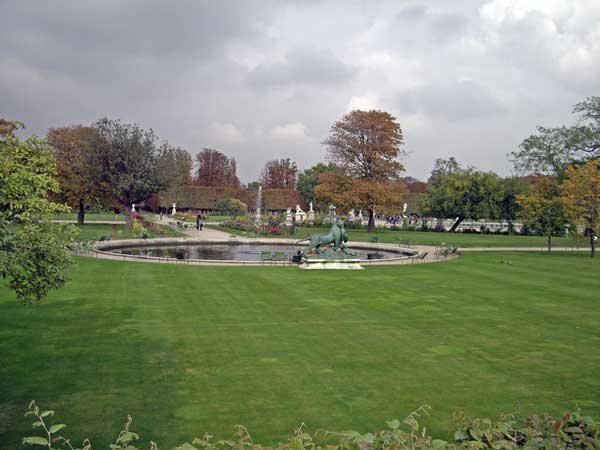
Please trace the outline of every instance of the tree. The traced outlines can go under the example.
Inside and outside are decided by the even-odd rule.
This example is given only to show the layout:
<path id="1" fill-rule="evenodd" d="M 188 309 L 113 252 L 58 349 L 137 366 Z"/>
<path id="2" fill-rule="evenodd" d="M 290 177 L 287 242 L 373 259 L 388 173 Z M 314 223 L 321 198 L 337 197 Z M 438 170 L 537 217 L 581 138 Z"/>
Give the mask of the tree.
<path id="1" fill-rule="evenodd" d="M 93 175 L 95 168 L 91 165 L 92 147 L 96 139 L 94 128 L 80 125 L 66 127 L 52 128 L 47 133 L 47 140 L 54 150 L 54 154 L 57 161 L 57 175 L 60 185 L 59 199 L 74 207 L 78 207 L 78 224 L 83 224 L 86 204 L 107 198 L 108 193 L 105 185 L 96 182 Z"/>
<path id="2" fill-rule="evenodd" d="M 218 150 L 208 148 L 204 148 L 196 157 L 197 166 L 196 177 L 194 181 L 196 185 L 212 187 L 231 187 L 238 188 L 240 184 L 237 174 L 236 162 L 234 158 L 229 158 Z"/>
<path id="3" fill-rule="evenodd" d="M 254 182 L 249 182 L 246 187 L 250 190 L 258 190 L 260 186 L 260 181 L 252 181 Z"/>
<path id="4" fill-rule="evenodd" d="M 524 222 L 531 230 L 547 237 L 548 247 L 550 253 L 552 244 L 552 236 L 561 234 L 568 221 L 559 186 L 555 179 L 550 177 L 543 177 L 536 181 L 532 188 L 532 192 L 528 195 L 522 195 L 518 196 L 518 201 L 522 209 L 522 215 Z"/>
<path id="5" fill-rule="evenodd" d="M 226 215 L 231 215 L 235 219 L 239 215 L 247 213 L 248 209 L 247 205 L 238 199 L 225 197 L 218 202 L 216 206 L 219 211 Z"/>
<path id="6" fill-rule="evenodd" d="M 407 176 L 400 179 L 406 186 L 408 192 L 413 193 L 424 193 L 427 188 L 427 183 L 419 180 L 413 177 Z"/>
<path id="7" fill-rule="evenodd" d="M 158 161 L 160 153 L 157 143 L 157 138 L 152 130 L 143 130 L 137 125 L 124 124 L 117 120 L 104 118 L 97 121 L 94 125 L 97 137 L 93 147 L 92 164 L 96 167 L 95 178 L 99 183 L 106 183 L 114 200 L 123 205 L 126 213 L 126 224 L 130 228 L 132 224 L 131 217 L 131 204 L 141 202 L 164 187 L 164 181 L 160 176 L 158 170 Z"/>
<path id="8" fill-rule="evenodd" d="M 8 284 L 15 292 L 18 299 L 27 304 L 40 300 L 52 289 L 60 287 L 67 279 L 71 260 L 67 250 L 74 237 L 74 228 L 69 225 L 53 224 L 50 219 L 57 213 L 68 210 L 65 206 L 48 201 L 48 192 L 58 192 L 59 185 L 56 179 L 56 164 L 52 150 L 46 142 L 33 137 L 22 142 L 13 133 L 23 125 L 0 119 L 0 276 L 8 279 Z M 7 228 L 8 223 L 19 224 L 17 228 Z"/>
<path id="9" fill-rule="evenodd" d="M 332 126 L 330 136 L 323 142 L 328 148 L 329 160 L 340 166 L 346 176 L 356 181 L 353 185 L 352 191 L 357 195 L 355 199 L 362 202 L 356 206 L 364 207 L 369 214 L 368 231 L 375 231 L 374 211 L 377 206 L 382 206 L 382 201 L 391 200 L 385 198 L 392 182 L 397 180 L 404 167 L 397 159 L 402 155 L 403 136 L 402 131 L 395 117 L 386 112 L 374 110 L 368 111 L 355 110 L 346 115 Z"/>
<path id="10" fill-rule="evenodd" d="M 591 258 L 595 256 L 595 241 L 600 228 L 600 160 L 592 160 L 581 166 L 572 166 L 566 169 L 566 177 L 561 186 L 565 205 L 568 216 L 576 223 L 585 228 L 585 234 L 590 237 Z"/>
<path id="11" fill-rule="evenodd" d="M 284 159 L 283 158 L 278 160 L 271 160 L 266 162 L 261 174 L 261 183 L 263 188 L 282 189 L 295 189 L 296 187 L 298 169 L 296 163 L 292 161 L 288 158 Z"/>
<path id="12" fill-rule="evenodd" d="M 186 150 L 179 147 L 171 147 L 168 143 L 164 143 L 159 149 L 159 153 L 157 161 L 157 169 L 158 175 L 161 179 L 161 183 L 168 189 L 177 186 L 188 185 L 192 184 L 191 172 L 192 168 L 192 157 Z"/>
<path id="13" fill-rule="evenodd" d="M 439 218 L 457 218 L 450 231 L 454 232 L 464 219 L 502 219 L 511 222 L 515 219 L 519 208 L 516 196 L 523 192 L 524 186 L 517 178 L 503 179 L 493 172 L 482 172 L 471 167 L 466 169 L 461 167 L 453 157 L 448 160 L 437 159 L 430 178 L 422 205 L 424 213 Z"/>
<path id="14" fill-rule="evenodd" d="M 319 163 L 305 170 L 298 175 L 297 186 L 301 199 L 306 203 L 315 202 L 315 188 L 320 182 L 320 176 L 325 173 L 337 170 L 337 166 L 333 163 L 323 164 L 325 163 Z"/>
<path id="15" fill-rule="evenodd" d="M 538 133 L 527 138 L 520 144 L 519 151 L 510 153 L 516 169 L 522 172 L 548 173 L 561 176 L 566 168 L 573 163 L 584 163 L 589 160 L 600 158 L 600 97 L 590 97 L 582 102 L 576 104 L 573 108 L 573 112 L 579 115 L 576 125 L 569 127 L 564 126 L 555 128 L 537 127 Z"/>

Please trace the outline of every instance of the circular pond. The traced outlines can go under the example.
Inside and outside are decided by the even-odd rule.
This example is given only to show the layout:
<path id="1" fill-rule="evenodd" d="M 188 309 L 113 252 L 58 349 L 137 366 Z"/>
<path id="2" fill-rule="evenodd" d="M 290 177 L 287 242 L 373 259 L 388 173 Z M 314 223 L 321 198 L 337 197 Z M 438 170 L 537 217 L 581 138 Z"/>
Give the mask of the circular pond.
<path id="1" fill-rule="evenodd" d="M 224 243 L 185 243 L 169 244 L 165 243 L 155 244 L 148 242 L 141 245 L 121 245 L 113 242 L 102 249 L 111 253 L 144 258 L 170 258 L 180 260 L 229 261 L 248 262 L 259 262 L 271 258 L 275 260 L 287 261 L 304 249 L 303 246 L 291 244 L 249 243 L 228 242 Z M 401 249 L 365 248 L 354 246 L 350 250 L 363 260 L 406 258 L 415 254 L 406 252 Z"/>

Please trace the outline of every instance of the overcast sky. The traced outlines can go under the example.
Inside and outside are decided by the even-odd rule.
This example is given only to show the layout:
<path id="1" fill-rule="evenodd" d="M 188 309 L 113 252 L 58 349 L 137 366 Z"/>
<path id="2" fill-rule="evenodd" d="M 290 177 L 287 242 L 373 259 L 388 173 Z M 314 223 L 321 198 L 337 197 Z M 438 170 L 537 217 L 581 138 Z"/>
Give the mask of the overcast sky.
<path id="1" fill-rule="evenodd" d="M 46 1 L 0 0 L 0 115 L 25 122 L 28 132 L 44 136 L 49 127 L 91 122 L 104 115 L 154 129 L 162 138 L 195 154 L 203 147 L 214 147 L 237 159 L 240 178 L 246 182 L 256 179 L 266 159 L 290 157 L 303 169 L 326 158 L 322 142 L 333 123 L 351 109 L 382 109 L 396 116 L 404 132 L 407 174 L 426 180 L 435 158 L 454 156 L 461 162 L 508 175 L 513 168 L 505 156 L 539 125 L 573 124 L 572 105 L 590 95 L 600 95 L 600 0 L 468 0 L 388 1 L 366 0 L 237 1 L 61 0 Z"/>

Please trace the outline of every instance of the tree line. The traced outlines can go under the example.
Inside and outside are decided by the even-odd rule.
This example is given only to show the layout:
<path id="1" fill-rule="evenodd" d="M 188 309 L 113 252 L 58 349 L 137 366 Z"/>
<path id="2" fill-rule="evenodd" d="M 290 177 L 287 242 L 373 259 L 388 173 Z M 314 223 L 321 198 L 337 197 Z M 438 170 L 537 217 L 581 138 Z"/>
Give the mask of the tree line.
<path id="1" fill-rule="evenodd" d="M 404 138 L 402 129 L 396 118 L 384 111 L 352 111 L 333 124 L 328 137 L 323 142 L 327 150 L 327 160 L 299 173 L 296 163 L 287 158 L 267 161 L 259 181 L 248 184 L 250 189 L 262 185 L 267 188 L 297 189 L 306 203 L 314 202 L 323 209 L 331 203 L 343 209 L 360 208 L 368 212 L 368 231 L 375 230 L 375 213 L 399 213 L 407 192 L 423 192 L 422 212 L 436 217 L 456 217 L 452 230 L 456 230 L 462 220 L 484 218 L 512 221 L 519 217 L 534 231 L 547 237 L 550 251 L 552 236 L 560 234 L 567 224 L 575 232 L 581 229 L 590 242 L 591 256 L 595 255 L 595 244 L 600 226 L 600 97 L 590 97 L 574 106 L 575 125 L 551 128 L 538 126 L 537 133 L 526 138 L 510 156 L 521 176 L 507 177 L 462 166 L 453 158 L 437 159 L 427 184 L 403 175 Z M 171 186 L 192 184 L 223 187 L 240 185 L 235 160 L 214 149 L 204 148 L 196 157 L 196 166 L 187 150 L 160 141 L 154 131 L 108 118 L 100 119 L 90 126 L 79 125 L 50 129 L 45 140 L 33 137 L 26 140 L 19 139 L 16 133 L 24 124 L 0 118 L 0 276 L 10 278 L 9 284 L 23 301 L 32 302 L 44 296 L 47 291 L 64 283 L 69 262 L 67 251 L 73 241 L 74 229 L 53 224 L 51 219 L 66 208 L 65 203 L 79 208 L 79 220 L 83 222 L 86 205 L 97 203 L 125 209 L 127 225 L 131 226 L 131 205 L 145 200 Z"/>

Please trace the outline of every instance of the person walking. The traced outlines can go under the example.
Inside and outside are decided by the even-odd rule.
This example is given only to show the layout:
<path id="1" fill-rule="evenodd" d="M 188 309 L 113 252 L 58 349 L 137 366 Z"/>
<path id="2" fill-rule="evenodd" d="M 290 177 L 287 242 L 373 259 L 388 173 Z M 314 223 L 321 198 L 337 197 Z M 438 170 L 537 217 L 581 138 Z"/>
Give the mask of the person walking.
<path id="1" fill-rule="evenodd" d="M 201 215 L 199 214 L 197 214 L 196 221 L 196 227 L 197 231 L 200 231 L 201 229 Z"/>

